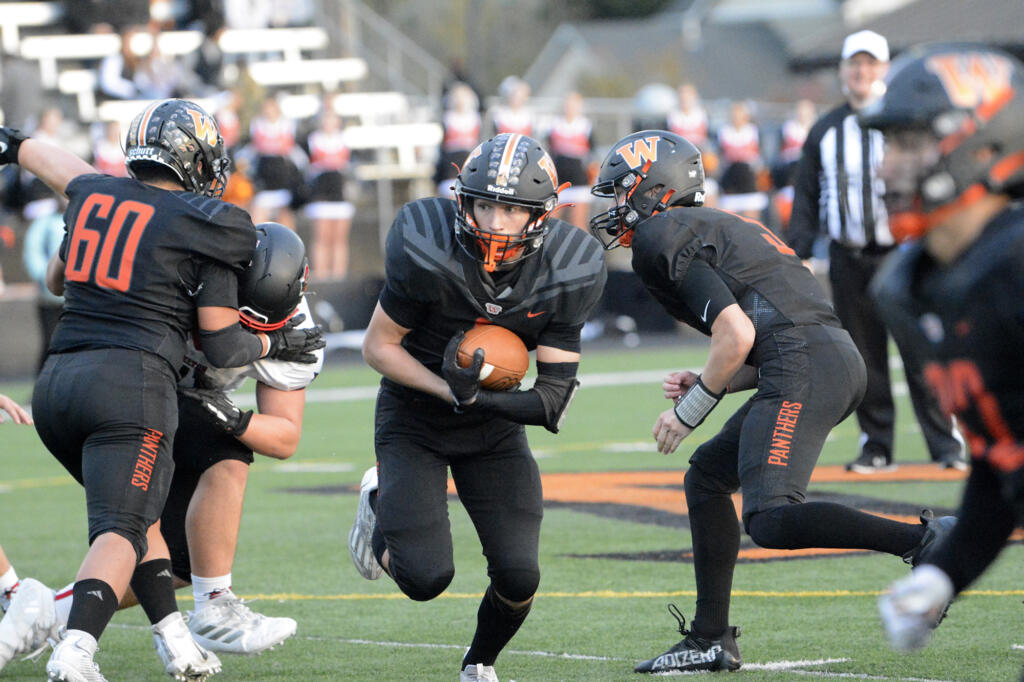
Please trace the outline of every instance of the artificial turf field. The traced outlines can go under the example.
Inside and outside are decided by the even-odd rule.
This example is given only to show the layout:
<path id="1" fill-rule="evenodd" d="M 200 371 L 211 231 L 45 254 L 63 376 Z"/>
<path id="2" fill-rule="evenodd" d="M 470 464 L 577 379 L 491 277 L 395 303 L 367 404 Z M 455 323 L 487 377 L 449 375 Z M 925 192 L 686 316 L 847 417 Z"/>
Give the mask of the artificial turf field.
<path id="1" fill-rule="evenodd" d="M 730 395 L 673 456 L 654 453 L 650 429 L 657 414 L 669 404 L 659 395 L 662 371 L 702 365 L 703 345 L 636 349 L 584 350 L 582 387 L 559 436 L 531 426 L 528 433 L 544 477 L 546 506 L 541 542 L 542 583 L 531 616 L 495 665 L 501 680 L 630 680 L 634 662 L 662 653 L 680 638 L 665 605 L 673 602 L 688 616 L 693 612 L 694 586 L 681 477 L 691 450 L 714 433 L 744 397 Z M 302 442 L 296 455 L 284 463 L 259 456 L 252 468 L 233 579 L 236 593 L 256 600 L 252 608 L 269 615 L 287 615 L 299 621 L 298 634 L 279 648 L 256 657 L 223 656 L 222 680 L 456 680 L 461 656 L 472 636 L 478 601 L 487 584 L 483 557 L 468 517 L 453 496 L 450 507 L 457 575 L 446 593 L 430 603 L 408 601 L 386 576 L 375 582 L 364 581 L 351 565 L 346 544 L 362 473 L 372 462 L 374 373 L 340 350 L 309 391 Z M 874 604 L 881 589 L 909 569 L 897 558 L 860 552 L 779 559 L 754 547 L 744 535 L 741 562 L 736 571 L 731 621 L 742 628 L 743 669 L 729 679 L 773 680 L 839 677 L 884 680 L 1018 680 L 1024 660 L 1024 587 L 1021 580 L 1024 548 L 1013 543 L 973 589 L 958 601 L 924 653 L 896 654 L 886 647 Z M 85 551 L 84 493 L 42 447 L 32 428 L 0 424 L 0 505 L 4 522 L 0 542 L 22 577 L 34 576 L 54 588 L 70 582 Z M 958 505 L 963 473 L 940 474 L 930 464 L 905 395 L 898 398 L 897 473 L 863 477 L 844 473 L 841 465 L 855 456 L 858 432 L 852 418 L 833 430 L 810 488 L 810 498 L 844 501 L 874 512 L 910 518 L 923 506 L 948 514 Z M 140 609 L 119 612 L 102 638 L 97 661 L 108 680 L 165 680 Z M 43 661 L 10 663 L 0 674 L 5 680 L 42 679 Z M 27 404 L 29 383 L 0 384 L 0 390 Z M 181 610 L 191 609 L 191 593 L 178 592 Z"/>

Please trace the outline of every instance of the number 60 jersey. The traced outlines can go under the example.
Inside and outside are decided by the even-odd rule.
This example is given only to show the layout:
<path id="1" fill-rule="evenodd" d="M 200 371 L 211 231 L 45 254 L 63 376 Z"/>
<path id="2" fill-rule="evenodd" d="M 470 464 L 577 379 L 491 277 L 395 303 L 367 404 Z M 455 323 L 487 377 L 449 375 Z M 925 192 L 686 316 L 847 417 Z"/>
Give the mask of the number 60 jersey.
<path id="1" fill-rule="evenodd" d="M 197 305 L 237 307 L 237 275 L 251 260 L 257 235 L 248 213 L 223 201 L 186 191 L 168 191 L 127 178 L 90 174 L 74 178 L 65 189 L 70 202 L 64 216 L 66 233 L 59 252 L 65 263 L 65 308 L 48 349 L 51 353 L 115 347 L 148 351 L 167 359 L 175 369 L 181 365 L 188 335 L 194 325 Z"/>

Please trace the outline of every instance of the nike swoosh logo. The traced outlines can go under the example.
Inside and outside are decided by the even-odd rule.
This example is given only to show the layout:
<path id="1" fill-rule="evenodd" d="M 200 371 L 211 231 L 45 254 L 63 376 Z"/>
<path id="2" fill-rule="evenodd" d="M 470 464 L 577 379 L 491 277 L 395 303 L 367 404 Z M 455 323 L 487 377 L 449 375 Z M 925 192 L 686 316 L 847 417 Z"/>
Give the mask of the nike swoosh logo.
<path id="1" fill-rule="evenodd" d="M 536 313 L 532 312 L 528 312 L 527 315 L 528 318 L 533 318 L 544 314 L 548 311 L 541 311 Z"/>
<path id="2" fill-rule="evenodd" d="M 700 317 L 701 321 L 706 323 L 707 319 L 707 314 L 709 307 L 710 303 L 710 299 L 709 298 L 705 306 L 703 313 Z"/>

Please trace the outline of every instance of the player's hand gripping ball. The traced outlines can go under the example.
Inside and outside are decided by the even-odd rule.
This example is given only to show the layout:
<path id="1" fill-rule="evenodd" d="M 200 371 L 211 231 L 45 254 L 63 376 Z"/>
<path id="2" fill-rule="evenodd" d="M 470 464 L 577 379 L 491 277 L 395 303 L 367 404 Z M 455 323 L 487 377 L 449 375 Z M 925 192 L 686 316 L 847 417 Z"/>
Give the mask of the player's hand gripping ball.
<path id="1" fill-rule="evenodd" d="M 474 327 L 466 332 L 464 339 L 458 348 L 457 361 L 460 367 L 470 367 L 475 350 L 479 348 L 484 349 L 484 360 L 480 374 L 481 386 L 486 389 L 498 391 L 511 389 L 518 385 L 524 376 L 529 366 L 529 355 L 525 345 L 517 334 L 501 326 L 489 324 L 483 324 Z"/>

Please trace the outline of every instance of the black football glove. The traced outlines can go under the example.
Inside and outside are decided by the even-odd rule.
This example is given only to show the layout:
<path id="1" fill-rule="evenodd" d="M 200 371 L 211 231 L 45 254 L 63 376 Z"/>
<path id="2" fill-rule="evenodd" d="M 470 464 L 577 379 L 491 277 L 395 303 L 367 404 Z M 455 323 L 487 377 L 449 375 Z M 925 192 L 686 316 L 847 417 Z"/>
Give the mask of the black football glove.
<path id="1" fill-rule="evenodd" d="M 182 395 L 199 403 L 211 418 L 211 420 L 227 433 L 237 437 L 241 436 L 246 430 L 253 416 L 253 410 L 244 411 L 240 410 L 222 390 L 209 388 L 184 388 L 179 390 Z"/>
<path id="2" fill-rule="evenodd" d="M 475 350 L 469 367 L 462 368 L 457 362 L 458 350 L 465 336 L 465 332 L 461 331 L 450 339 L 444 351 L 442 367 L 442 375 L 448 384 L 457 412 L 474 402 L 479 392 L 481 383 L 480 374 L 484 359 L 484 350 L 480 348 Z"/>
<path id="3" fill-rule="evenodd" d="M 0 166 L 11 163 L 18 164 L 18 151 L 22 142 L 29 138 L 16 129 L 0 126 Z"/>
<path id="4" fill-rule="evenodd" d="M 292 318 L 280 329 L 266 332 L 270 342 L 270 347 L 266 356 L 272 358 L 288 362 L 296 362 L 306 364 L 312 364 L 318 361 L 313 351 L 324 348 L 326 344 L 321 329 L 315 326 L 301 329 L 297 328 L 305 318 L 305 314 L 298 314 Z"/>

